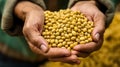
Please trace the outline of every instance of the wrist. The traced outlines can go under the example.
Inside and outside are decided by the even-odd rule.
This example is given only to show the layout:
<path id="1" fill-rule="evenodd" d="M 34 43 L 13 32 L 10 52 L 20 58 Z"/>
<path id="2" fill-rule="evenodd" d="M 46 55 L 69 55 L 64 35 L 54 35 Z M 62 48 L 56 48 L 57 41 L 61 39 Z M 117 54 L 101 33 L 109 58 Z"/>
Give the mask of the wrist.
<path id="1" fill-rule="evenodd" d="M 19 18 L 23 20 L 24 21 L 27 15 L 28 14 L 35 11 L 36 13 L 36 11 L 43 12 L 43 9 L 39 6 L 31 2 L 27 1 L 21 1 L 23 2 L 19 2 L 15 7 L 14 11 L 15 13 L 18 17 Z"/>

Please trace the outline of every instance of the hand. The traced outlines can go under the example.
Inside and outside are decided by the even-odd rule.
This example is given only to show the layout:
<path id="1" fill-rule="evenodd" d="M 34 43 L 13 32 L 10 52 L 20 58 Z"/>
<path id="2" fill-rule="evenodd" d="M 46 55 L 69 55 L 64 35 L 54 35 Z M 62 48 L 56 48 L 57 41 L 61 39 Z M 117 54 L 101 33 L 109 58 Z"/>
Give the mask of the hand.
<path id="1" fill-rule="evenodd" d="M 48 43 L 46 41 L 41 35 L 44 23 L 44 12 L 42 8 L 32 3 L 27 1 L 23 1 L 23 2 L 18 3 L 15 8 L 15 11 L 16 15 L 24 21 L 25 21 L 23 28 L 23 33 L 30 47 L 33 51 L 34 52 L 40 55 L 42 55 L 49 59 L 49 60 L 56 61 L 64 62 L 69 63 L 79 63 L 79 61 L 76 55 L 71 55 L 70 51 L 64 48 L 50 48 L 48 47 Z"/>
<path id="2" fill-rule="evenodd" d="M 101 46 L 103 42 L 103 36 L 105 29 L 105 15 L 97 8 L 96 3 L 95 1 L 80 1 L 76 3 L 71 9 L 74 11 L 79 11 L 85 15 L 90 21 L 94 22 L 94 28 L 92 34 L 93 42 L 87 43 L 88 44 L 78 45 L 73 48 L 75 50 L 71 52 L 74 54 L 75 54 L 80 57 L 86 57 L 90 55 L 90 53 L 92 53 L 94 51 L 98 50 Z"/>
<path id="3" fill-rule="evenodd" d="M 64 48 L 50 48 L 48 47 L 48 43 L 46 41 L 41 35 L 43 27 L 44 17 L 45 16 L 41 14 L 44 14 L 43 11 L 34 11 L 30 12 L 26 17 L 25 22 L 23 29 L 23 32 L 26 39 L 31 49 L 36 53 L 40 55 L 42 55 L 46 57 L 47 58 L 52 61 L 67 62 L 71 62 L 73 61 L 74 63 L 73 59 L 71 60 L 72 59 L 67 59 L 68 56 L 70 56 L 70 51 Z"/>

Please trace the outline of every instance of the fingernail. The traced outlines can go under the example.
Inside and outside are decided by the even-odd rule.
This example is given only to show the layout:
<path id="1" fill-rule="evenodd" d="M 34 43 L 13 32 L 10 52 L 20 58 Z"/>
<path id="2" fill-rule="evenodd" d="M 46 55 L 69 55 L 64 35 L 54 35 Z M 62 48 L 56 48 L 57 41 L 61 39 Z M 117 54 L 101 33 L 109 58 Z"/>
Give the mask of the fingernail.
<path id="1" fill-rule="evenodd" d="M 98 41 L 100 37 L 100 34 L 98 32 L 95 36 L 96 40 Z"/>
<path id="2" fill-rule="evenodd" d="M 44 52 L 48 51 L 47 50 L 47 47 L 43 44 L 41 44 L 40 49 Z"/>

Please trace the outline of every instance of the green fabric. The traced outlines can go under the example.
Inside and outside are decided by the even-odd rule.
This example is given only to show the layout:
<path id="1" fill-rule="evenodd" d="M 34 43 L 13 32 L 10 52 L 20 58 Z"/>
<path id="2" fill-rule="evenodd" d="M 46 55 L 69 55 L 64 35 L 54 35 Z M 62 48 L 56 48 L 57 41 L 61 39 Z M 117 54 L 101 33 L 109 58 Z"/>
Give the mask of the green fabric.
<path id="1" fill-rule="evenodd" d="M 114 4 L 115 7 L 120 1 L 120 0 L 111 0 Z"/>
<path id="2" fill-rule="evenodd" d="M 0 12 L 3 12 L 3 10 L 6 0 L 0 0 Z"/>
<path id="3" fill-rule="evenodd" d="M 0 0 L 0 20 L 1 22 L 1 18 L 4 6 L 6 0 Z"/>
<path id="4" fill-rule="evenodd" d="M 12 49 L 16 51 L 21 53 L 22 54 L 27 57 L 30 57 L 34 59 L 36 58 L 36 54 L 35 54 L 30 50 L 28 45 L 25 39 L 23 38 L 25 37 L 17 37 L 19 36 L 16 37 L 10 36 L 1 30 L 1 25 L 0 26 L 0 43 L 3 43 Z M 0 0 L 0 22 L 1 20 L 1 18 L 4 7 L 6 0 Z M 1 22 L 0 23 L 1 24 Z"/>
<path id="5" fill-rule="evenodd" d="M 35 58 L 35 56 L 31 51 L 28 46 L 24 38 L 25 37 L 12 37 L 8 35 L 5 33 L 0 29 L 0 42 L 3 43 L 4 43 L 9 47 L 14 50 L 19 52 L 24 55 L 29 57 L 30 56 L 32 57 L 30 58 Z"/>

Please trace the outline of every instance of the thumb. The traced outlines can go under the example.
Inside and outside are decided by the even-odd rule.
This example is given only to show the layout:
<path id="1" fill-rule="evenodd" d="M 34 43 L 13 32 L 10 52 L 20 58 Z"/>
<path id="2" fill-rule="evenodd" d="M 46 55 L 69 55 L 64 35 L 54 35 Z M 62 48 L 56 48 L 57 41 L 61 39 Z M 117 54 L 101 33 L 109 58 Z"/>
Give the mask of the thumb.
<path id="1" fill-rule="evenodd" d="M 47 41 L 41 36 L 39 36 L 38 38 L 38 42 L 39 44 L 37 45 L 41 47 L 39 47 L 41 51 L 46 53 L 46 51 L 47 53 L 49 49 Z"/>
<path id="2" fill-rule="evenodd" d="M 101 14 L 93 17 L 95 18 L 93 19 L 94 23 L 94 28 L 92 34 L 93 40 L 95 41 L 99 41 L 100 38 L 103 37 L 103 34 L 105 30 L 105 16 Z"/>
<path id="3" fill-rule="evenodd" d="M 38 30 L 36 30 L 38 31 L 34 30 L 34 28 L 30 28 L 32 29 L 27 30 L 29 29 L 25 29 L 24 32 L 23 32 L 26 39 L 30 47 L 33 46 L 35 46 L 30 49 L 32 49 L 36 48 L 40 50 L 39 51 L 43 53 L 43 52 L 46 53 L 49 49 L 47 41 L 43 38 Z M 35 49 L 34 51 L 36 51 Z"/>

